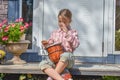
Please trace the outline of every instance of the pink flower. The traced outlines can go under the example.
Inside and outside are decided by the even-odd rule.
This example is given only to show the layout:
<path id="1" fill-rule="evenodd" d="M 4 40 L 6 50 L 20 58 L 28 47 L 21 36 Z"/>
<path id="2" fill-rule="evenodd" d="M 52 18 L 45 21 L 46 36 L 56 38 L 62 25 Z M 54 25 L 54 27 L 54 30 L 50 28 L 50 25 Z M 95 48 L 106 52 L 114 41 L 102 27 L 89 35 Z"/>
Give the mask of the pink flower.
<path id="1" fill-rule="evenodd" d="M 16 19 L 15 22 L 19 22 L 19 19 Z"/>
<path id="2" fill-rule="evenodd" d="M 10 28 L 10 25 L 7 25 L 7 28 Z"/>
<path id="3" fill-rule="evenodd" d="M 20 19 L 16 19 L 15 22 L 23 22 L 23 18 L 18 18 Z"/>
<path id="4" fill-rule="evenodd" d="M 13 22 L 12 27 L 15 27 L 15 24 Z"/>
<path id="5" fill-rule="evenodd" d="M 23 22 L 23 18 L 19 18 L 19 21 L 22 22 Z"/>
<path id="6" fill-rule="evenodd" d="M 3 36 L 2 39 L 4 41 L 8 40 L 8 36 Z"/>
<path id="7" fill-rule="evenodd" d="M 27 29 L 29 26 L 28 22 L 27 24 L 26 22 L 24 27 Z"/>
<path id="8" fill-rule="evenodd" d="M 7 19 L 3 20 L 2 24 L 6 24 L 7 23 Z"/>
<path id="9" fill-rule="evenodd" d="M 4 24 L 0 23 L 0 27 L 4 26 L 2 25 Z"/>
<path id="10" fill-rule="evenodd" d="M 7 26 L 4 30 L 4 32 L 8 32 L 9 28 L 9 26 Z"/>
<path id="11" fill-rule="evenodd" d="M 20 26 L 20 31 L 23 32 L 24 32 L 25 29 L 24 26 Z"/>

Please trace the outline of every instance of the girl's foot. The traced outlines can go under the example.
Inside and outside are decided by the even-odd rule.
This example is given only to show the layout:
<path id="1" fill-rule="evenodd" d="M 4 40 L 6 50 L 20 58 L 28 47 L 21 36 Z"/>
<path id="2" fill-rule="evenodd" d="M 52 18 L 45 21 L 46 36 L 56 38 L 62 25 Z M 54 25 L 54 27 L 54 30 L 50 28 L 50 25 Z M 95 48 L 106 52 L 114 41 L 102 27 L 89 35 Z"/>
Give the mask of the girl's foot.
<path id="1" fill-rule="evenodd" d="M 73 76 L 69 73 L 65 73 L 61 75 L 64 79 L 65 80 L 73 80 L 72 77 Z"/>

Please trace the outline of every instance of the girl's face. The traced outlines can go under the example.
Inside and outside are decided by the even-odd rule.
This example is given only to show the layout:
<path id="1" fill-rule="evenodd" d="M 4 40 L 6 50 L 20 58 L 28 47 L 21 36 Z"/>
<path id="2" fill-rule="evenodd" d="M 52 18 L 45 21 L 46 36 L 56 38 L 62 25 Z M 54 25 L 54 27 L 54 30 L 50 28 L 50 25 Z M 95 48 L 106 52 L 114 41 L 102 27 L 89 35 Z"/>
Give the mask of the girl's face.
<path id="1" fill-rule="evenodd" d="M 64 19 L 62 16 L 58 16 L 58 24 L 61 29 L 63 28 L 61 27 L 65 27 L 63 26 L 68 27 L 70 26 L 70 21 L 71 23 L 70 19 L 64 17 Z"/>

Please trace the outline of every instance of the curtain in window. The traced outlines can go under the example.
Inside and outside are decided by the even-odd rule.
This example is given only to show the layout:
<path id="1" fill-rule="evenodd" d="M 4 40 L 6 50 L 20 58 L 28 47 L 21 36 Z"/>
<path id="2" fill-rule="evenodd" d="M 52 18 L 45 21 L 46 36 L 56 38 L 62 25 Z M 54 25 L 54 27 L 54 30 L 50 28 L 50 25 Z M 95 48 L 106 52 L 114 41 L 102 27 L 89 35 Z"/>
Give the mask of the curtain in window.
<path id="1" fill-rule="evenodd" d="M 9 22 L 14 21 L 15 21 L 16 18 L 19 18 L 19 0 L 8 0 L 8 20 Z"/>

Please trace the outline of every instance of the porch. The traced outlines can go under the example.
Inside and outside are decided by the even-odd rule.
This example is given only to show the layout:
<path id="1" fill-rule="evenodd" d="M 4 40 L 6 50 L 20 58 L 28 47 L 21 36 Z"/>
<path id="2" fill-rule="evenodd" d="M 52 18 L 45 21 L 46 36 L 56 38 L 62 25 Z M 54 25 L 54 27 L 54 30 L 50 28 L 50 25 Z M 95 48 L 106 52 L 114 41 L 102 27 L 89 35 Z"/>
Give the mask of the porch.
<path id="1" fill-rule="evenodd" d="M 92 75 L 97 76 L 105 76 L 103 75 L 110 76 L 120 76 L 119 73 L 120 75 L 120 65 L 118 64 L 100 64 L 96 63 L 98 64 L 94 63 L 82 63 L 76 62 L 74 67 L 71 69 L 70 68 L 70 73 L 71 71 L 72 75 L 81 75 L 94 76 Z M 8 64 L 0 65 L 0 73 L 4 73 L 19 74 L 45 74 L 41 71 L 40 70 L 38 66 L 40 64 L 37 62 L 32 62 L 34 63 L 29 63 L 21 65 L 14 65 Z"/>

